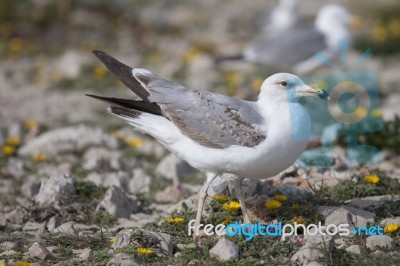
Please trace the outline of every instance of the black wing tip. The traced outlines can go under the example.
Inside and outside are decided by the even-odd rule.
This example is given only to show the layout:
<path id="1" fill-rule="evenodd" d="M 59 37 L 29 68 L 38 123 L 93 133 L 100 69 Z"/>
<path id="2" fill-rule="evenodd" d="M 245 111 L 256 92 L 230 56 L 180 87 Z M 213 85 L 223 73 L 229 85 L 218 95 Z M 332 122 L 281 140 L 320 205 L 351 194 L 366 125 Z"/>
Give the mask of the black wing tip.
<path id="1" fill-rule="evenodd" d="M 107 97 L 97 96 L 99 95 L 87 94 L 83 94 L 86 96 L 99 100 L 103 100 Z"/>
<path id="2" fill-rule="evenodd" d="M 95 56 L 99 58 L 104 55 L 110 56 L 108 54 L 100 50 L 93 50 L 92 52 Z"/>

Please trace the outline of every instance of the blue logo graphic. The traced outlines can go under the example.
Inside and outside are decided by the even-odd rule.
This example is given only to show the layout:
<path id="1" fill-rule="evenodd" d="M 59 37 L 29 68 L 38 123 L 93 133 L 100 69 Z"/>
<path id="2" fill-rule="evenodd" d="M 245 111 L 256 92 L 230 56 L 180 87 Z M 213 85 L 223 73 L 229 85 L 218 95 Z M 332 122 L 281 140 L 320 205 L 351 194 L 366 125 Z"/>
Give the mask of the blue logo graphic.
<path id="1" fill-rule="evenodd" d="M 328 167 L 333 164 L 332 149 L 333 143 L 339 139 L 343 139 L 347 150 L 347 161 L 354 163 L 364 163 L 374 161 L 380 161 L 380 151 L 375 147 L 368 145 L 360 145 L 358 139 L 359 135 L 381 130 L 383 126 L 379 104 L 378 85 L 377 79 L 375 71 L 368 69 L 359 70 L 359 68 L 364 61 L 372 56 L 371 50 L 368 50 L 353 63 L 350 66 L 346 65 L 347 46 L 347 41 L 342 41 L 340 44 L 341 49 L 340 54 L 342 69 L 356 69 L 349 71 L 339 71 L 339 67 L 332 62 L 328 57 L 321 53 L 317 54 L 316 57 L 319 61 L 333 69 L 338 69 L 333 73 L 319 76 L 303 77 L 303 79 L 308 85 L 315 84 L 319 89 L 323 89 L 329 93 L 330 101 L 323 101 L 309 97 L 301 99 L 311 118 L 312 130 L 311 137 L 321 141 L 321 148 L 316 150 L 305 151 L 300 158 L 301 166 Z"/>
<path id="2" fill-rule="evenodd" d="M 357 229 L 355 228 L 351 230 L 352 233 L 356 235 L 361 236 L 363 235 L 368 236 L 383 235 L 383 233 L 384 229 L 382 227 L 378 226 L 371 226 L 367 228 L 366 226 L 362 226 Z"/>

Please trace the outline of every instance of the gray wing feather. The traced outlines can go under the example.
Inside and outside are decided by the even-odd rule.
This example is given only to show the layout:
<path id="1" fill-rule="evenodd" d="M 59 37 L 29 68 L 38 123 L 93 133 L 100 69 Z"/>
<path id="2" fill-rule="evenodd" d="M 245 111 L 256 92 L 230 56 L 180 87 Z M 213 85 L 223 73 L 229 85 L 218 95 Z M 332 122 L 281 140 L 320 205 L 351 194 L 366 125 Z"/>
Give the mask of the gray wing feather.
<path id="1" fill-rule="evenodd" d="M 257 145 L 266 139 L 266 133 L 261 130 L 259 126 L 263 124 L 263 118 L 257 112 L 253 103 L 235 99 L 225 96 L 204 91 L 188 89 L 178 84 L 167 81 L 153 74 L 138 74 L 133 75 L 150 91 L 149 101 L 157 103 L 160 107 L 164 116 L 172 121 L 180 130 L 185 135 L 201 145 L 212 148 L 226 148 L 232 145 L 238 145 L 248 147 L 252 147 Z"/>
<path id="2" fill-rule="evenodd" d="M 321 51 L 327 48 L 324 35 L 314 28 L 298 28 L 296 29 L 288 30 L 281 34 L 271 37 L 263 35 L 249 44 L 245 52 L 245 57 L 250 61 L 264 65 L 277 67 L 285 69 L 291 68 L 296 64 L 308 59 L 315 55 L 319 51 Z"/>

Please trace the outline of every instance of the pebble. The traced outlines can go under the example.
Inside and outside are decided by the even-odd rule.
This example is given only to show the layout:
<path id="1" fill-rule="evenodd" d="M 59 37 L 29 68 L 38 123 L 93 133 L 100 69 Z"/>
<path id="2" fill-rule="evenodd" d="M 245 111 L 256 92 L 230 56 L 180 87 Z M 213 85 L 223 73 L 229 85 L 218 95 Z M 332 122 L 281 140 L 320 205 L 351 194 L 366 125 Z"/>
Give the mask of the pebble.
<path id="1" fill-rule="evenodd" d="M 377 235 L 375 236 L 371 236 L 367 237 L 366 242 L 366 246 L 372 251 L 379 249 L 390 250 L 396 250 L 396 244 L 394 239 L 388 236 L 384 235 Z"/>
<path id="2" fill-rule="evenodd" d="M 209 251 L 211 257 L 214 257 L 221 261 L 232 261 L 236 260 L 239 256 L 239 247 L 231 241 L 224 237 L 223 237 L 218 240 L 218 241 L 216 245 Z"/>
<path id="3" fill-rule="evenodd" d="M 106 192 L 103 200 L 97 205 L 96 211 L 104 210 L 114 217 L 117 218 L 129 218 L 131 214 L 136 213 L 137 211 L 137 201 L 131 198 L 126 196 L 124 192 L 119 188 L 115 186 L 111 186 Z"/>

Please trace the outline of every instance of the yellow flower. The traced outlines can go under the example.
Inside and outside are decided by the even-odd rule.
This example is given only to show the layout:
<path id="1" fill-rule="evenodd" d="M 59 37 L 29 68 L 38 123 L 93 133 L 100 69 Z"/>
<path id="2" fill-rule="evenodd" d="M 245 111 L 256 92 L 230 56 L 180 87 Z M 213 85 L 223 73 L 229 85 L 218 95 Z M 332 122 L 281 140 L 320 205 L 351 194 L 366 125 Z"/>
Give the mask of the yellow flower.
<path id="1" fill-rule="evenodd" d="M 34 161 L 38 162 L 42 162 L 46 160 L 47 160 L 47 155 L 42 153 L 39 153 L 32 156 L 32 157 Z"/>
<path id="2" fill-rule="evenodd" d="M 33 266 L 33 264 L 27 261 L 18 261 L 13 265 L 16 266 Z M 2 266 L 6 264 L 1 265 L 0 263 L 0 266 Z"/>
<path id="3" fill-rule="evenodd" d="M 270 200 L 266 202 L 265 205 L 268 210 L 274 210 L 280 208 L 282 204 L 281 203 L 280 201 L 276 200 Z"/>
<path id="4" fill-rule="evenodd" d="M 180 217 L 169 217 L 165 219 L 167 221 L 165 222 L 172 223 L 182 223 L 184 220 L 184 218 Z"/>
<path id="5" fill-rule="evenodd" d="M 114 244 L 116 241 L 116 237 L 112 237 L 109 241 L 110 244 Z"/>
<path id="6" fill-rule="evenodd" d="M 24 125 L 27 129 L 34 129 L 38 127 L 38 123 L 37 121 L 32 119 L 27 119 L 29 120 L 25 120 Z"/>
<path id="7" fill-rule="evenodd" d="M 377 184 L 380 180 L 380 178 L 376 175 L 368 175 L 364 177 L 364 180 L 368 183 L 373 184 Z"/>
<path id="8" fill-rule="evenodd" d="M 136 148 L 142 146 L 142 140 L 137 138 L 127 138 L 126 141 L 127 144 L 132 147 Z"/>
<path id="9" fill-rule="evenodd" d="M 11 53 L 17 54 L 22 51 L 23 47 L 23 43 L 22 39 L 17 37 L 17 38 L 12 38 L 9 44 L 9 48 Z"/>
<path id="10" fill-rule="evenodd" d="M 189 63 L 193 61 L 199 57 L 200 56 L 200 52 L 197 48 L 191 47 L 193 48 L 188 49 L 184 55 L 184 60 L 185 62 L 189 62 Z"/>
<path id="11" fill-rule="evenodd" d="M 355 111 L 355 115 L 360 118 L 366 117 L 364 116 L 367 114 L 367 110 L 363 107 L 359 106 Z"/>
<path id="12" fill-rule="evenodd" d="M 221 222 L 221 224 L 225 225 L 226 227 L 230 222 L 231 224 L 232 218 L 233 217 L 230 217 L 226 219 Z"/>
<path id="13" fill-rule="evenodd" d="M 392 233 L 398 231 L 400 229 L 400 225 L 399 224 L 391 223 L 389 224 L 387 224 L 384 229 L 384 232 L 388 233 Z"/>
<path id="14" fill-rule="evenodd" d="M 288 198 L 286 195 L 282 194 L 276 194 L 275 197 L 275 199 L 279 201 L 279 202 L 283 202 L 287 200 Z"/>
<path id="15" fill-rule="evenodd" d="M 294 223 L 301 224 L 305 224 L 305 219 L 303 217 L 299 216 L 295 217 L 294 217 L 290 220 L 294 225 Z"/>
<path id="16" fill-rule="evenodd" d="M 228 200 L 228 197 L 226 195 L 220 194 L 216 194 L 214 195 L 213 196 L 213 197 L 215 200 L 223 202 Z"/>
<path id="17" fill-rule="evenodd" d="M 94 76 L 98 78 L 103 78 L 107 73 L 107 69 L 102 65 L 98 65 L 94 68 L 93 72 Z"/>
<path id="18" fill-rule="evenodd" d="M 296 203 L 295 203 L 293 204 L 292 205 L 292 209 L 296 210 L 300 208 L 300 205 Z"/>
<path id="19" fill-rule="evenodd" d="M 8 137 L 6 140 L 6 144 L 10 146 L 19 146 L 20 144 L 20 139 L 17 137 Z"/>
<path id="20" fill-rule="evenodd" d="M 254 79 L 251 83 L 251 86 L 252 88 L 255 92 L 259 92 L 264 81 L 264 80 L 260 78 L 256 78 L 258 79 Z"/>
<path id="21" fill-rule="evenodd" d="M 136 250 L 137 254 L 142 255 L 146 255 L 154 253 L 155 252 L 151 249 L 145 248 L 137 248 Z"/>
<path id="22" fill-rule="evenodd" d="M 223 208 L 230 211 L 234 211 L 240 208 L 240 203 L 236 201 L 232 201 L 228 203 L 224 203 L 223 206 Z"/>
<path id="23" fill-rule="evenodd" d="M 7 145 L 5 145 L 2 150 L 3 154 L 6 156 L 10 156 L 14 154 L 15 152 L 15 148 L 11 146 Z"/>
<path id="24" fill-rule="evenodd" d="M 374 41 L 378 43 L 382 43 L 386 41 L 387 39 L 387 32 L 385 27 L 381 24 L 378 24 L 374 26 L 372 30 L 372 37 Z"/>

